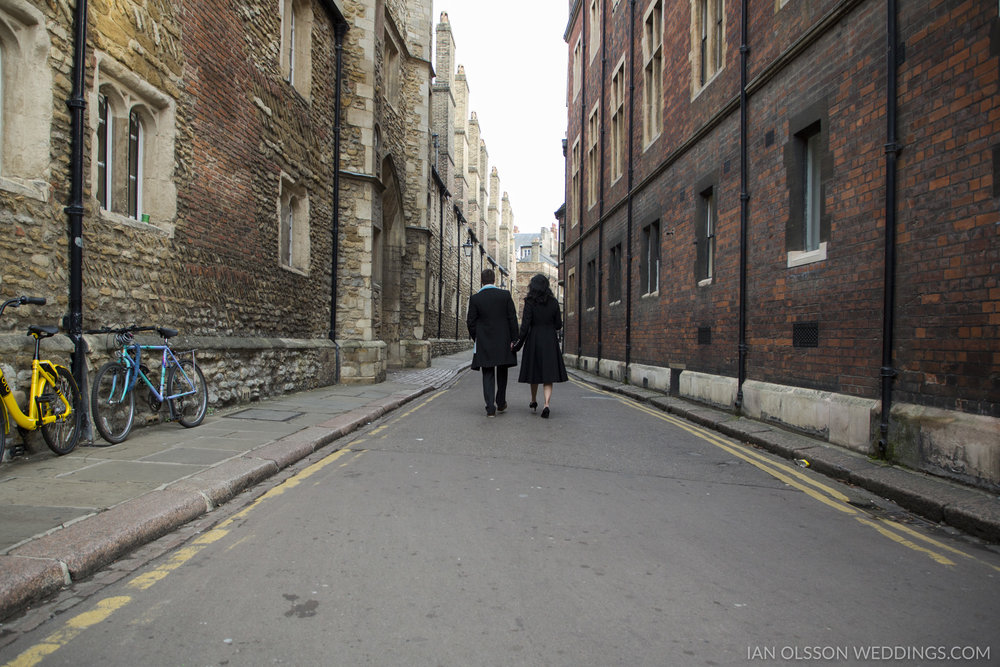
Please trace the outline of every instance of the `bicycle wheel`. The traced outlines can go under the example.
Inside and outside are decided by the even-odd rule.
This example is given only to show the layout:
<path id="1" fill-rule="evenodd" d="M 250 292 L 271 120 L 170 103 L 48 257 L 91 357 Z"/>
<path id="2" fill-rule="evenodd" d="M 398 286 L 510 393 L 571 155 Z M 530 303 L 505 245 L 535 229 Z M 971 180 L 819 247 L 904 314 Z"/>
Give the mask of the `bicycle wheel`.
<path id="1" fill-rule="evenodd" d="M 83 403 L 81 392 L 69 370 L 64 367 L 57 367 L 57 380 L 55 386 L 44 390 L 39 400 L 40 416 L 56 415 L 60 418 L 41 427 L 43 437 L 50 450 L 59 455 L 65 455 L 72 451 L 78 444 L 81 434 Z M 63 398 L 70 404 L 68 414 Z"/>
<path id="2" fill-rule="evenodd" d="M 128 435 L 132 427 L 134 418 L 134 393 L 128 386 L 128 369 L 119 362 L 114 361 L 104 364 L 96 373 L 91 392 L 91 415 L 94 423 L 102 437 L 111 444 L 121 443 Z"/>
<path id="3" fill-rule="evenodd" d="M 185 395 L 169 399 L 171 414 L 183 426 L 187 428 L 198 426 L 204 420 L 207 410 L 207 387 L 201 368 L 195 365 L 190 360 L 180 361 L 178 366 L 172 366 L 169 371 L 167 381 L 167 396 Z"/>

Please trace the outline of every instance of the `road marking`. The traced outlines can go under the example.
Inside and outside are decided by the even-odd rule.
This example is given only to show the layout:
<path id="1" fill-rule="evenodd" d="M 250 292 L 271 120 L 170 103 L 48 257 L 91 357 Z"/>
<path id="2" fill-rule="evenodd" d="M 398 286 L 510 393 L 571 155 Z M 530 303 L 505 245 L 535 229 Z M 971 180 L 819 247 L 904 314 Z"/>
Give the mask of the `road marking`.
<path id="1" fill-rule="evenodd" d="M 116 596 L 99 601 L 95 609 L 80 614 L 68 620 L 63 628 L 51 634 L 40 643 L 25 651 L 13 660 L 6 664 L 11 667 L 30 667 L 38 664 L 46 657 L 56 652 L 84 631 L 104 621 L 116 611 L 131 602 L 132 598 L 128 596 Z"/>
<path id="2" fill-rule="evenodd" d="M 574 383 L 583 388 L 613 397 L 624 404 L 675 426 L 747 462 L 782 482 L 804 493 L 827 506 L 855 518 L 858 522 L 871 528 L 893 541 L 928 557 L 942 565 L 952 566 L 956 563 L 941 552 L 946 551 L 985 565 L 998 572 L 1000 568 L 922 534 L 899 523 L 872 516 L 850 504 L 847 496 L 838 490 L 811 477 L 796 467 L 777 461 L 753 450 L 749 446 L 732 440 L 632 399 L 581 382 L 574 379 Z M 909 539 L 906 534 L 933 546 L 933 549 L 922 546 Z"/>
<path id="3" fill-rule="evenodd" d="M 147 590 L 189 561 L 207 547 L 227 536 L 233 523 L 246 517 L 250 512 L 268 499 L 279 497 L 289 490 L 301 484 L 310 477 L 348 454 L 355 453 L 354 461 L 365 452 L 345 448 L 334 452 L 304 469 L 268 491 L 245 508 L 194 539 L 187 546 L 177 549 L 167 561 L 153 569 L 136 576 L 125 584 L 126 588 L 142 591 Z M 132 602 L 133 598 L 127 595 L 111 597 L 98 601 L 94 609 L 80 614 L 68 620 L 64 627 L 54 632 L 7 663 L 4 667 L 32 667 L 62 648 L 83 632 L 106 620 L 115 612 Z"/>

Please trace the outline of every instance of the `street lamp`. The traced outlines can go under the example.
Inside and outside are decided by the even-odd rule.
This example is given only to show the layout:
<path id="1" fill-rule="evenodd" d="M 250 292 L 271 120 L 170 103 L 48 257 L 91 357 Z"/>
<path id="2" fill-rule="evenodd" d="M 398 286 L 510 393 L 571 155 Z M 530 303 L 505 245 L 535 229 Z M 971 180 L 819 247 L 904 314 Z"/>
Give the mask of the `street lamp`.
<path id="1" fill-rule="evenodd" d="M 462 245 L 463 250 L 466 258 L 471 258 L 474 245 L 471 241 L 468 241 Z"/>

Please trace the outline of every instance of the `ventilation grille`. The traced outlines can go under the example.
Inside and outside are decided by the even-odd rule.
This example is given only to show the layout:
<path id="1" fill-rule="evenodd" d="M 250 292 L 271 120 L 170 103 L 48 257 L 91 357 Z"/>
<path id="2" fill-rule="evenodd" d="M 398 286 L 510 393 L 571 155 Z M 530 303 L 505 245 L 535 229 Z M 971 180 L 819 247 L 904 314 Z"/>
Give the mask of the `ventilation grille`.
<path id="1" fill-rule="evenodd" d="M 703 345 L 707 345 L 711 344 L 711 327 L 699 327 L 697 335 L 698 344 Z"/>
<path id="2" fill-rule="evenodd" d="M 819 328 L 817 322 L 793 323 L 793 346 L 799 348 L 813 348 L 818 347 L 819 341 Z"/>

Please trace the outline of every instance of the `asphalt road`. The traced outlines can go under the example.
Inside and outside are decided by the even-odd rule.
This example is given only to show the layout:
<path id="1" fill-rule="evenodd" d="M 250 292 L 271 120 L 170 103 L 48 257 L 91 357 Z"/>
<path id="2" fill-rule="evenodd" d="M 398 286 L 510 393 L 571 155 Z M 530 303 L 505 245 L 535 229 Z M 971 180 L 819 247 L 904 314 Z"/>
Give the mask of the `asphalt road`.
<path id="1" fill-rule="evenodd" d="M 512 385 L 508 412 L 490 420 L 483 415 L 479 373 L 467 373 L 449 388 L 428 395 L 309 460 L 187 529 L 191 532 L 99 576 L 70 604 L 2 649 L 0 662 L 19 665 L 543 665 L 996 664 L 1000 659 L 1000 552 L 925 524 L 888 503 L 665 414 L 573 381 L 556 387 L 551 420 L 529 413 L 527 387 Z"/>

